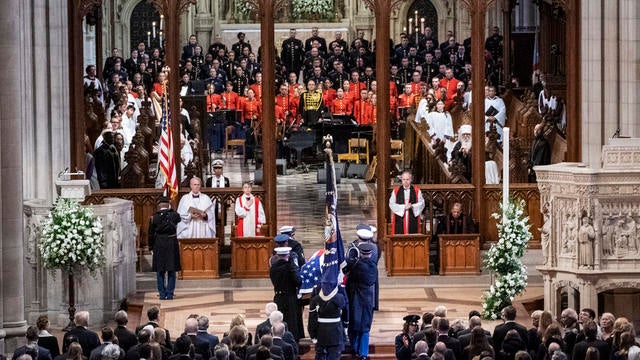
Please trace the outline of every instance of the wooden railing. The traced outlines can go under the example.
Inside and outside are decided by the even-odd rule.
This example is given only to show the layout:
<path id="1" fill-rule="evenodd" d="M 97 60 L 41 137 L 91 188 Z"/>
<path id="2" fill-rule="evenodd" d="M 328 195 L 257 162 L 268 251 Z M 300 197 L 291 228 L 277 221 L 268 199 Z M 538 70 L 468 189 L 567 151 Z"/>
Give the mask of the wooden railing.
<path id="1" fill-rule="evenodd" d="M 156 212 L 159 199 L 162 194 L 160 189 L 141 188 L 139 189 L 102 189 L 95 192 L 88 196 L 85 201 L 86 204 L 99 204 L 103 203 L 105 198 L 119 198 L 133 201 L 134 207 L 134 220 L 140 230 L 138 234 L 137 243 L 138 250 L 144 252 L 148 252 L 148 231 L 149 221 L 152 215 Z M 242 194 L 242 188 L 238 187 L 230 187 L 228 188 L 204 188 L 200 191 L 212 199 L 216 199 L 221 204 L 223 209 L 220 223 L 217 227 L 217 233 L 221 245 L 225 243 L 224 234 L 224 226 L 234 222 L 235 217 L 231 216 L 227 217 L 225 209 L 229 207 L 232 211 L 236 198 Z M 252 192 L 256 196 L 260 198 L 264 198 L 264 190 L 258 186 L 254 186 Z M 188 188 L 180 188 L 179 197 L 191 191 Z"/>
<path id="2" fill-rule="evenodd" d="M 498 236 L 496 225 L 497 220 L 492 217 L 492 213 L 498 213 L 502 198 L 502 187 L 498 185 L 486 185 L 484 189 L 484 197 L 485 201 L 481 204 L 474 204 L 475 187 L 470 184 L 418 184 L 424 198 L 426 206 L 423 213 L 424 219 L 422 233 L 430 235 L 435 233 L 436 220 L 447 215 L 455 202 L 462 203 L 464 214 L 473 214 L 476 206 L 482 206 L 486 217 L 482 219 L 474 219 L 474 223 L 482 223 L 481 230 L 480 247 L 487 250 L 489 245 L 497 240 Z M 510 185 L 510 196 L 514 199 L 522 199 L 525 203 L 525 216 L 529 217 L 533 238 L 529 243 L 529 248 L 540 249 L 540 233 L 538 229 L 542 227 L 543 219 L 540 210 L 540 194 L 536 184 L 520 183 Z M 389 196 L 394 188 L 388 188 Z"/>

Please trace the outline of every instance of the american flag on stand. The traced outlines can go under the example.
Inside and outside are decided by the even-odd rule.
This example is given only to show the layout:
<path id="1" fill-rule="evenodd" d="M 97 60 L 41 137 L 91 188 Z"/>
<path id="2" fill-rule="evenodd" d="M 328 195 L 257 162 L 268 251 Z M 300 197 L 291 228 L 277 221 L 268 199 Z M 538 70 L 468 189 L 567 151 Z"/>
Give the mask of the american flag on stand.
<path id="1" fill-rule="evenodd" d="M 178 183 L 176 173 L 176 166 L 174 152 L 174 148 L 172 132 L 172 128 L 170 120 L 170 113 L 166 97 L 165 96 L 162 108 L 161 127 L 162 130 L 160 139 L 159 158 L 160 169 L 164 176 L 165 180 L 164 189 L 169 191 L 171 199 L 175 198 L 178 193 Z"/>
<path id="2" fill-rule="evenodd" d="M 319 285 L 323 273 L 329 272 L 336 277 L 336 283 L 340 286 L 343 282 L 344 275 L 341 270 L 346 264 L 344 257 L 344 246 L 339 227 L 337 212 L 337 192 L 335 170 L 331 152 L 325 165 L 327 177 L 326 190 L 326 205 L 325 242 L 325 248 L 317 251 L 312 256 L 302 267 L 300 272 L 302 280 L 302 284 L 299 293 L 301 295 L 312 293 L 314 287 Z"/>

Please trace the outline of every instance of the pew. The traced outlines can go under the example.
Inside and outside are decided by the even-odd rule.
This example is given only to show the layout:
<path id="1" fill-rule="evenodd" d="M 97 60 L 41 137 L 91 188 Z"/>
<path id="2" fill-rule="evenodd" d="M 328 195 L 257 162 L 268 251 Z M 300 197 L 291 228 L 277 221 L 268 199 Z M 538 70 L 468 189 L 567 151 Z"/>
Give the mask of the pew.
<path id="1" fill-rule="evenodd" d="M 440 263 L 440 275 L 465 275 L 480 274 L 480 234 L 438 234 L 439 241 Z"/>

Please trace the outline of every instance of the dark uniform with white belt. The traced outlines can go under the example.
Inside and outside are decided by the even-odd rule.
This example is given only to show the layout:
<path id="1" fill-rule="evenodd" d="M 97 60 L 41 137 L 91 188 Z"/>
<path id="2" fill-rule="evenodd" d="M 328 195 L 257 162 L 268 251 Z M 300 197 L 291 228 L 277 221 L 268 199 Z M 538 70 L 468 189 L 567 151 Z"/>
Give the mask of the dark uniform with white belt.
<path id="1" fill-rule="evenodd" d="M 310 338 L 318 340 L 315 346 L 316 352 L 315 360 L 336 360 L 341 358 L 341 354 L 344 348 L 344 326 L 341 317 L 343 312 L 347 311 L 347 305 L 345 297 L 339 291 L 335 275 L 329 272 L 325 272 L 322 279 L 320 292 L 311 299 L 309 309 L 309 322 L 308 327 Z"/>
<path id="2" fill-rule="evenodd" d="M 289 330 L 297 341 L 304 336 L 304 330 L 301 313 L 297 297 L 297 291 L 301 284 L 301 279 L 299 275 L 299 268 L 289 258 L 291 247 L 279 247 L 275 249 L 276 255 L 270 261 L 270 278 L 274 288 L 274 301 L 278 306 L 278 310 L 283 313 L 283 320 L 288 324 Z"/>
<path id="3" fill-rule="evenodd" d="M 161 300 L 169 300 L 173 299 L 176 279 L 176 272 L 181 270 L 179 247 L 177 236 L 177 225 L 181 220 L 180 215 L 169 206 L 170 199 L 166 197 L 160 197 L 159 209 L 152 217 L 149 227 L 149 246 L 153 253 L 152 260 L 152 271 L 157 272 L 157 282 L 159 294 Z"/>

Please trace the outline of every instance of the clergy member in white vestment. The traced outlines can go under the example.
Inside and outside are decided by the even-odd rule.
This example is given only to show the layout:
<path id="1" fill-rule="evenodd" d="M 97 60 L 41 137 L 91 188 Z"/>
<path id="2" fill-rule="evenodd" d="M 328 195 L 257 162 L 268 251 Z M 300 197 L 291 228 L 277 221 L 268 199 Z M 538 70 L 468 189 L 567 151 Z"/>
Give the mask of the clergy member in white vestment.
<path id="1" fill-rule="evenodd" d="M 177 227 L 177 238 L 212 238 L 216 236 L 215 215 L 212 201 L 207 195 L 200 192 L 201 184 L 200 178 L 195 177 L 190 180 L 190 192 L 181 198 L 178 208 L 178 212 L 181 217 L 181 221 Z"/>
<path id="2" fill-rule="evenodd" d="M 453 137 L 454 133 L 453 129 L 453 125 L 451 115 L 445 111 L 445 106 L 443 101 L 439 100 L 436 104 L 436 110 L 428 113 L 426 119 L 429 126 L 429 133 L 433 143 L 436 139 L 447 140 Z"/>
<path id="3" fill-rule="evenodd" d="M 235 208 L 235 212 L 238 218 L 237 227 L 237 237 L 246 237 L 261 236 L 260 231 L 262 226 L 266 221 L 264 210 L 261 201 L 251 193 L 252 189 L 252 184 L 249 182 L 243 182 L 243 194 L 236 199 Z"/>
<path id="4" fill-rule="evenodd" d="M 494 121 L 496 122 L 496 130 L 499 136 L 498 141 L 502 141 L 503 129 L 506 122 L 506 107 L 504 102 L 501 98 L 496 96 L 496 88 L 493 86 L 489 86 L 485 100 L 485 114 L 492 106 L 499 112 L 494 116 L 485 116 L 485 132 L 489 131 L 491 122 Z"/>

